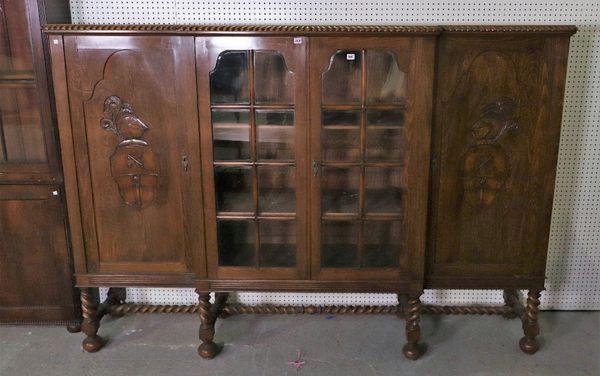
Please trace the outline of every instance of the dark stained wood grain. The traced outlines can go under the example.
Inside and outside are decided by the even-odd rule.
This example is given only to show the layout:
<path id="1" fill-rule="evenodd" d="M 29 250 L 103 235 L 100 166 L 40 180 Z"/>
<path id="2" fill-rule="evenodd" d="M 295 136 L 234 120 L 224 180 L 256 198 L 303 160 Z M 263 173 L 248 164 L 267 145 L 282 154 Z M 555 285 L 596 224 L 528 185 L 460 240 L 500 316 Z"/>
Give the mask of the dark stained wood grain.
<path id="1" fill-rule="evenodd" d="M 28 79 L 33 79 L 33 51 L 30 39 L 31 33 L 29 26 L 29 16 L 28 7 L 34 2 L 23 1 L 14 3 L 3 1 L 1 3 L 3 10 L 0 25 L 0 33 L 2 36 L 0 39 L 0 68 L 2 72 L 13 71 L 21 72 L 25 75 L 28 74 Z M 35 9 L 30 10 L 35 12 Z"/>
<path id="2" fill-rule="evenodd" d="M 64 50 L 64 42 L 62 36 L 52 36 L 49 40 L 50 54 L 52 62 L 52 73 L 54 81 L 54 92 L 56 100 L 56 110 L 57 124 L 59 129 L 63 174 L 64 172 L 64 187 L 67 198 L 66 203 L 69 222 L 70 237 L 74 269 L 74 273 L 85 273 L 87 269 L 87 260 L 85 249 L 79 194 L 77 179 L 77 168 L 75 158 L 73 135 L 68 97 L 67 78 Z"/>
<path id="3" fill-rule="evenodd" d="M 569 38 L 576 29 L 570 26 L 450 26 L 438 27 L 86 25 L 49 25 L 59 123 L 78 287 L 127 286 L 196 287 L 199 297 L 201 356 L 212 359 L 220 349 L 214 343 L 214 322 L 229 291 L 390 292 L 408 296 L 405 356 L 414 360 L 421 355 L 419 317 L 422 288 L 530 289 L 521 348 L 529 353 L 536 351 L 538 293 L 543 287 Z M 440 308 L 439 312 L 482 313 L 514 311 L 518 300 L 511 292 L 504 308 L 479 310 Z M 214 307 L 209 301 L 209 291 L 218 293 Z"/>
<path id="4" fill-rule="evenodd" d="M 0 272 L 2 288 L 0 290 L 0 322 L 31 321 L 46 321 L 55 322 L 72 320 L 75 316 L 76 310 L 72 289 L 71 268 L 67 243 L 67 232 L 60 186 L 12 185 L 0 185 Z"/>
<path id="5" fill-rule="evenodd" d="M 433 148 L 431 209 L 428 254 L 427 286 L 433 288 L 450 285 L 465 288 L 478 285 L 503 287 L 504 281 L 516 278 L 536 278 L 543 284 L 559 137 L 568 43 L 568 37 L 473 36 L 464 33 L 444 36 L 439 41 Z"/>
<path id="6" fill-rule="evenodd" d="M 47 36 L 41 33 L 41 25 L 47 21 L 42 1 L 33 0 L 13 1 L 0 1 L 0 248 L 0 322 L 74 322 L 79 311 L 72 285 L 72 263 L 69 247 L 67 225 L 64 208 L 65 202 L 56 136 L 52 103 L 49 62 L 45 48 Z M 56 12 L 57 20 L 66 20 L 58 14 L 68 14 L 68 0 L 52 0 L 55 5 L 62 5 Z"/>
<path id="7" fill-rule="evenodd" d="M 100 272 L 127 272 L 182 273 L 203 270 L 202 246 L 203 242 L 202 206 L 200 184 L 200 166 L 194 73 L 193 39 L 186 37 L 153 37 L 132 39 L 121 37 L 105 39 L 95 37 L 67 37 L 65 41 L 66 72 L 74 72 L 69 76 L 71 121 L 73 125 L 74 150 L 86 248 L 87 269 Z M 114 96 L 129 106 L 125 113 L 114 118 L 116 133 L 110 132 L 105 108 L 107 99 Z M 141 192 L 141 201 L 130 197 L 136 196 Z M 184 158 L 187 162 L 187 167 L 181 163 Z M 139 184 L 140 189 L 136 191 L 135 184 Z"/>

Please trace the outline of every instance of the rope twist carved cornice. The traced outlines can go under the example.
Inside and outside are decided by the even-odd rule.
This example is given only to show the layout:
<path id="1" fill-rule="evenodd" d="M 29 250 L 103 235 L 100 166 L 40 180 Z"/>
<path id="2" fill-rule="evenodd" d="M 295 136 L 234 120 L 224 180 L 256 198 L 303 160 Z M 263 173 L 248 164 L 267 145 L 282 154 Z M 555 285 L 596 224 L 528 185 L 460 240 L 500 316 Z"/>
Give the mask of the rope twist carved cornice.
<path id="1" fill-rule="evenodd" d="M 259 34 L 263 33 L 286 34 L 321 34 L 354 33 L 411 34 L 467 33 L 550 33 L 573 34 L 578 30 L 575 26 L 567 25 L 460 25 L 438 26 L 382 25 L 130 25 L 111 25 L 105 24 L 101 25 L 85 24 L 49 24 L 44 27 L 44 32 L 53 34 L 89 32 L 108 33 L 116 33 L 123 32 L 188 34 L 201 33 L 222 34 L 250 33 Z"/>

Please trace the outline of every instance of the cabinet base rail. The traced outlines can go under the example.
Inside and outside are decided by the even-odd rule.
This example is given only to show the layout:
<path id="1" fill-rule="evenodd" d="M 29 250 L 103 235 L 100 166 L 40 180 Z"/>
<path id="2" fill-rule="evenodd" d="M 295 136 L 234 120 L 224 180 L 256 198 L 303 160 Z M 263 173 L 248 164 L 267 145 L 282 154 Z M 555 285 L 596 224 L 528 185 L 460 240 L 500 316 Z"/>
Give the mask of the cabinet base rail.
<path id="1" fill-rule="evenodd" d="M 540 291 L 534 290 L 529 291 L 526 305 L 523 305 L 522 298 L 517 290 L 504 290 L 504 306 L 469 305 L 465 306 L 433 305 L 421 305 L 420 295 L 410 295 L 398 294 L 398 305 L 312 305 L 306 306 L 284 305 L 247 305 L 236 303 L 227 303 L 229 293 L 216 293 L 212 304 L 209 292 L 197 290 L 200 302 L 196 305 L 159 305 L 126 303 L 125 288 L 110 288 L 106 300 L 98 305 L 98 291 L 90 288 L 82 288 L 82 302 L 84 314 L 81 330 L 87 335 L 83 342 L 83 349 L 89 352 L 98 351 L 107 342 L 96 334 L 102 317 L 107 314 L 117 317 L 135 313 L 198 313 L 201 323 L 199 335 L 202 342 L 198 350 L 199 355 L 208 360 L 219 354 L 220 348 L 213 340 L 215 333 L 214 327 L 217 318 L 223 319 L 235 314 L 331 314 L 335 315 L 352 314 L 393 314 L 405 319 L 407 343 L 403 346 L 403 353 L 408 359 L 417 360 L 424 352 L 424 346 L 418 343 L 420 338 L 420 328 L 419 323 L 421 314 L 490 315 L 500 315 L 508 319 L 521 318 L 525 335 L 519 342 L 520 349 L 527 354 L 533 354 L 538 350 L 539 346 L 535 338 L 539 333 L 539 326 L 537 321 Z M 71 325 L 68 331 L 75 332 Z"/>
<path id="2" fill-rule="evenodd" d="M 404 309 L 398 305 L 310 305 L 306 306 L 288 305 L 247 305 L 236 303 L 227 303 L 223 310 L 226 315 L 251 314 L 330 314 L 334 315 L 351 314 L 389 314 L 404 315 Z M 510 318 L 516 318 L 517 315 L 512 307 L 504 306 L 491 306 L 475 305 L 463 306 L 421 305 L 421 314 L 441 314 L 464 315 L 470 314 L 483 315 L 500 315 Z M 120 315 L 140 313 L 154 313 L 158 314 L 165 313 L 198 313 L 199 305 L 161 305 L 124 303 L 124 304 L 111 306 L 110 315 Z"/>

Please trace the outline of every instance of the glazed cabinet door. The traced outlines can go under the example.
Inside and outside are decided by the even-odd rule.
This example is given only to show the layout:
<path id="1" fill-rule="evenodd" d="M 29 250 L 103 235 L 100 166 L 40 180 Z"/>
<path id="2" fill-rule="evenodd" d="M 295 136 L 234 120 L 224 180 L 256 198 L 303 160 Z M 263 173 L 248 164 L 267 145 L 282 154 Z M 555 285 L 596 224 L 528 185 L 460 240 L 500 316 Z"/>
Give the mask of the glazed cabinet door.
<path id="1" fill-rule="evenodd" d="M 307 125 L 305 64 L 306 38 L 276 37 L 209 37 L 196 39 L 201 124 L 203 172 L 207 234 L 208 270 L 209 278 L 232 279 L 304 279 L 307 270 L 306 239 L 306 135 Z"/>
<path id="2" fill-rule="evenodd" d="M 539 287 L 543 285 L 557 157 L 569 37 L 529 37 L 491 36 L 449 35 L 440 39 L 438 69 L 438 94 L 435 105 L 436 117 L 434 132 L 434 179 L 432 201 L 430 251 L 428 255 L 428 285 L 435 287 L 502 287 L 511 282 L 516 287 L 527 287 L 533 278 Z"/>
<path id="3" fill-rule="evenodd" d="M 72 133 L 88 273 L 128 272 L 133 273 L 203 273 L 203 234 L 198 123 L 193 37 L 171 36 L 64 36 L 64 52 L 70 97 Z"/>
<path id="4" fill-rule="evenodd" d="M 2 3 L 0 15 L 0 182 L 30 181 L 59 182 L 59 173 L 48 92 L 46 71 L 37 1 L 24 0 Z"/>
<path id="5" fill-rule="evenodd" d="M 315 279 L 422 280 L 427 200 L 433 61 L 433 40 L 428 38 L 346 38 L 321 38 L 311 38 L 310 66 L 311 156 L 311 200 L 312 272 Z"/>
<path id="6" fill-rule="evenodd" d="M 27 321 L 56 321 L 71 320 L 75 318 L 74 297 L 72 286 L 72 273 L 69 258 L 65 218 L 61 199 L 62 195 L 58 186 L 32 185 L 0 185 L 0 322 Z"/>

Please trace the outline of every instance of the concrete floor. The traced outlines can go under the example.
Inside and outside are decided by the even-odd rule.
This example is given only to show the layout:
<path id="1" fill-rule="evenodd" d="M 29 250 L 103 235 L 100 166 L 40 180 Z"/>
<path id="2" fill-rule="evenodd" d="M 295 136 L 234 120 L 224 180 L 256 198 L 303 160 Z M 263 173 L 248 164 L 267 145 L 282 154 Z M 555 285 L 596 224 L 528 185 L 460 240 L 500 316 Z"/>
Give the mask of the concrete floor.
<path id="1" fill-rule="evenodd" d="M 118 319 L 104 318 L 99 334 L 110 337 L 108 345 L 96 354 L 85 353 L 79 348 L 83 334 L 70 334 L 62 327 L 18 326 L 0 326 L 0 376 L 73 375 L 162 375 L 221 375 L 225 376 L 282 375 L 368 375 L 373 376 L 396 375 L 600 375 L 600 312 L 542 312 L 540 316 L 542 349 L 531 357 L 520 352 L 517 343 L 522 334 L 519 321 L 504 319 L 498 316 L 443 316 L 425 315 L 422 320 L 422 335 L 428 346 L 427 352 L 419 361 L 409 361 L 400 354 L 404 339 L 403 321 L 391 315 L 343 316 L 308 315 L 292 316 L 241 315 L 218 321 L 216 342 L 225 344 L 223 352 L 213 360 L 203 360 L 196 356 L 198 320 L 196 315 L 186 314 L 157 315 L 132 315 Z M 300 348 L 305 365 L 298 372 L 287 363 L 295 358 Z"/>

